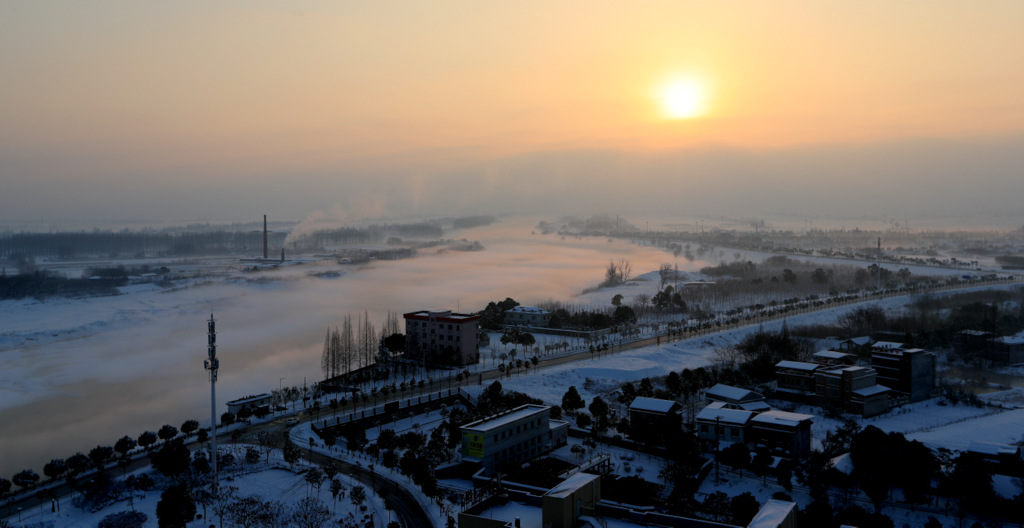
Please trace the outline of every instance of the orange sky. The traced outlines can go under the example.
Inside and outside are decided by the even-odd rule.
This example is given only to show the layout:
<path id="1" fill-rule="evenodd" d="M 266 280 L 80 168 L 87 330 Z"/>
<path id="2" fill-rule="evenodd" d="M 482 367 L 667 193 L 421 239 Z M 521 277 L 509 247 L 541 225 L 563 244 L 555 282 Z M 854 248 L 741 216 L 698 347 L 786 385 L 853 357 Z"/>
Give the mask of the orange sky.
<path id="1" fill-rule="evenodd" d="M 5 2 L 0 10 L 0 152 L 14 160 L 0 166 L 8 178 L 79 176 L 102 182 L 165 171 L 241 179 L 251 172 L 329 170 L 351 162 L 362 167 L 403 159 L 478 160 L 571 149 L 609 149 L 644 152 L 716 147 L 757 150 L 823 145 L 871 144 L 931 137 L 972 141 L 1024 131 L 1024 55 L 1019 52 L 1024 3 L 1018 1 L 909 3 L 792 1 L 756 2 L 480 2 L 476 1 L 384 2 L 291 1 L 159 2 Z M 695 119 L 666 120 L 655 94 L 665 81 L 680 77 L 694 79 L 706 87 L 707 113 Z"/>

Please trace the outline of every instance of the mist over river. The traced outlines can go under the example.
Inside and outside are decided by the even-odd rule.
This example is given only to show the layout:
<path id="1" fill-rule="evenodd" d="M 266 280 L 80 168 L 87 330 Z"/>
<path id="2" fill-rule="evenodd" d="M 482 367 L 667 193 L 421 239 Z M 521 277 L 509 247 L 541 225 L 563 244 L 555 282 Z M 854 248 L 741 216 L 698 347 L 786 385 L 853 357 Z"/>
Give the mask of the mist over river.
<path id="1" fill-rule="evenodd" d="M 5 478 L 30 467 L 41 475 L 43 464 L 54 458 L 65 458 L 100 445 L 113 445 L 118 438 L 197 418 L 204 427 L 209 426 L 209 382 L 202 363 L 206 356 L 206 321 L 212 313 L 217 321 L 220 374 L 217 386 L 218 416 L 226 410 L 225 401 L 278 388 L 281 377 L 285 386 L 320 380 L 320 357 L 325 331 L 340 324 L 343 315 L 367 312 L 378 329 L 388 310 L 400 313 L 424 309 L 480 310 L 490 301 L 512 297 L 526 305 L 551 299 L 571 302 L 584 289 L 599 284 L 610 259 L 629 259 L 635 274 L 646 273 L 676 259 L 664 251 L 600 237 L 567 238 L 530 233 L 537 220 L 520 219 L 445 235 L 479 241 L 486 248 L 481 251 L 449 251 L 421 250 L 416 258 L 346 268 L 341 278 L 327 279 L 308 277 L 312 264 L 253 274 L 230 273 L 186 287 L 164 290 L 151 286 L 126 288 L 123 295 L 92 298 L 0 301 L 0 473 Z M 708 263 L 677 260 L 680 270 L 696 269 Z M 223 259 L 208 263 L 220 271 L 228 267 Z"/>

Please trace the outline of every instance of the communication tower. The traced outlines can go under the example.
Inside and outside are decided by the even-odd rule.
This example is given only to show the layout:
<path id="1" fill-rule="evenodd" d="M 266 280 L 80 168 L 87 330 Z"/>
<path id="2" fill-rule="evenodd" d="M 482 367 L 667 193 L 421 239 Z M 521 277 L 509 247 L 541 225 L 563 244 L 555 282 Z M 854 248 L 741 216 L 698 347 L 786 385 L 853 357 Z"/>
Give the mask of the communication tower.
<path id="1" fill-rule="evenodd" d="M 215 322 L 212 312 L 208 324 L 208 358 L 204 362 L 204 368 L 209 372 L 211 387 L 211 439 L 212 443 L 211 456 L 212 467 L 214 476 L 213 481 L 213 487 L 214 495 L 216 495 L 218 482 L 216 416 L 216 407 L 215 386 L 219 365 L 219 361 L 216 357 L 216 335 Z"/>

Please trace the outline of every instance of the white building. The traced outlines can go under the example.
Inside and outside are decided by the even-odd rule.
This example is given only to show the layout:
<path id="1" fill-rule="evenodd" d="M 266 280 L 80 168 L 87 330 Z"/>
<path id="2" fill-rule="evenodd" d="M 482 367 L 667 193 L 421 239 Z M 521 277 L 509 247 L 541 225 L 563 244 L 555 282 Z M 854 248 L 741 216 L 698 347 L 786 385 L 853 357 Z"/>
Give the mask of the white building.
<path id="1" fill-rule="evenodd" d="M 549 324 L 551 313 L 538 307 L 528 306 L 517 306 L 513 308 L 505 311 L 505 325 L 517 325 L 537 327 L 545 327 Z"/>
<path id="2" fill-rule="evenodd" d="M 488 475 L 508 464 L 519 464 L 546 453 L 567 443 L 568 423 L 550 419 L 550 406 L 527 404 L 504 413 L 461 426 L 463 442 L 462 461 L 479 464 Z"/>

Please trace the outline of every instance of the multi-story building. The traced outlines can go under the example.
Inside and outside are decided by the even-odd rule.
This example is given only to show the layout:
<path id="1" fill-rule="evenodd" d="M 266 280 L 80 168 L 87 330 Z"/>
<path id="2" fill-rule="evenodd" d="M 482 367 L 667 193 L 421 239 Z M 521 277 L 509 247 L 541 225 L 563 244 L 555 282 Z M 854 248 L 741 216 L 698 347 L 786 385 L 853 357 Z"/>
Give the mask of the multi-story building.
<path id="1" fill-rule="evenodd" d="M 539 307 L 525 306 L 517 306 L 513 308 L 505 311 L 505 317 L 504 321 L 506 325 L 518 325 L 536 327 L 546 327 L 550 321 L 551 313 Z"/>
<path id="2" fill-rule="evenodd" d="M 404 314 L 406 326 L 406 346 L 405 357 L 433 364 L 456 365 L 461 366 L 478 363 L 480 355 L 478 337 L 480 315 L 454 313 L 449 310 L 411 312 Z"/>
<path id="3" fill-rule="evenodd" d="M 816 394 L 815 383 L 815 374 L 817 370 L 825 368 L 822 364 L 784 360 L 775 365 L 776 371 L 777 386 L 776 393 L 790 400 L 811 402 Z"/>
<path id="4" fill-rule="evenodd" d="M 818 406 L 838 408 L 850 413 L 859 414 L 865 417 L 871 417 L 888 411 L 889 407 L 888 395 L 890 389 L 877 383 L 877 372 L 872 368 L 860 366 L 849 366 L 843 368 L 828 370 L 819 370 L 815 372 L 816 399 Z"/>
<path id="5" fill-rule="evenodd" d="M 461 426 L 462 438 L 462 462 L 480 465 L 486 474 L 492 474 L 507 464 L 520 464 L 563 445 L 567 443 L 568 423 L 563 421 L 550 420 L 550 406 L 527 404 L 504 413 Z"/>
<path id="6" fill-rule="evenodd" d="M 934 388 L 935 380 L 936 360 L 934 354 L 920 349 L 888 348 L 884 349 L 875 348 L 871 358 L 871 364 L 877 373 L 877 382 L 897 392 L 901 397 L 913 402 L 921 401 L 930 397 Z"/>

